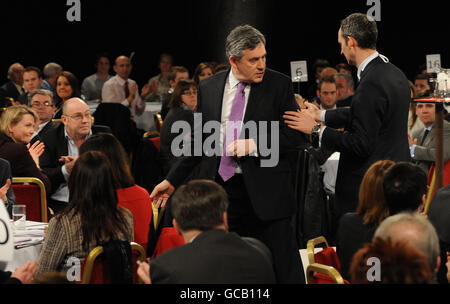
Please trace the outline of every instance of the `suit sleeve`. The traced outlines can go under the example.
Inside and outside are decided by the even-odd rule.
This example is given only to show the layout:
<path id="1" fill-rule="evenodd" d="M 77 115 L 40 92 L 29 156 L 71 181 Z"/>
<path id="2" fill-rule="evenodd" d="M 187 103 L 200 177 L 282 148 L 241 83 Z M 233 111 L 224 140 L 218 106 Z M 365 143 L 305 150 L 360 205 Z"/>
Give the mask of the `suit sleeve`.
<path id="1" fill-rule="evenodd" d="M 63 174 L 61 169 L 63 164 L 58 161 L 59 156 L 57 155 L 56 148 L 56 139 L 52 138 L 54 141 L 52 144 L 48 139 L 44 141 L 45 147 L 44 153 L 40 156 L 40 166 L 49 179 L 53 188 L 53 192 L 48 192 L 49 194 L 52 193 L 58 189 L 60 184 L 66 182 Z"/>
<path id="2" fill-rule="evenodd" d="M 346 126 L 349 120 L 350 114 L 350 107 L 340 107 L 342 108 L 337 108 L 333 110 L 330 110 L 326 111 L 325 116 L 325 125 L 328 127 L 335 128 L 335 129 L 347 127 Z"/>
<path id="3" fill-rule="evenodd" d="M 351 110 L 351 120 L 347 126 L 348 127 L 344 132 L 328 127 L 323 131 L 322 138 L 322 144 L 329 150 L 344 153 L 358 159 L 366 159 L 372 152 L 377 143 L 375 142 L 381 128 L 385 114 L 387 105 L 387 100 L 380 91 L 380 88 L 373 83 L 369 82 L 361 83 L 357 94 L 354 95 Z"/>
<path id="4" fill-rule="evenodd" d="M 153 260 L 150 264 L 150 275 L 152 284 L 167 284 L 172 283 L 172 282 L 169 270 L 164 267 L 158 260 Z"/>
<path id="5" fill-rule="evenodd" d="M 435 161 L 435 155 L 436 151 L 434 146 L 432 147 L 421 146 L 417 145 L 414 151 L 414 160 L 423 161 Z M 450 143 L 449 145 L 450 137 L 450 128 L 448 127 L 444 127 L 443 134 L 444 147 L 443 154 L 443 159 L 444 163 L 450 160 Z"/>

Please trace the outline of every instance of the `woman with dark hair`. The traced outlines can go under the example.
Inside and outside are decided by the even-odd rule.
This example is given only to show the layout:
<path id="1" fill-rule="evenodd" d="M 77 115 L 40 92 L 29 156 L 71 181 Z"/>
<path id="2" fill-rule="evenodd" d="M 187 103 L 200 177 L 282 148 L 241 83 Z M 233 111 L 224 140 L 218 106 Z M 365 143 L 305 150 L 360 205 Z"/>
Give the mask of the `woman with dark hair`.
<path id="1" fill-rule="evenodd" d="M 116 190 L 118 198 L 118 205 L 127 209 L 133 214 L 134 237 L 134 242 L 141 244 L 145 249 L 147 246 L 148 238 L 148 234 L 152 216 L 152 204 L 150 196 L 145 189 L 135 184 L 134 178 L 132 176 L 125 151 L 122 145 L 114 135 L 105 133 L 99 133 L 93 135 L 86 140 L 80 147 L 79 153 L 81 154 L 89 151 L 99 151 L 104 153 L 108 158 L 112 165 L 112 171 L 118 183 Z"/>
<path id="2" fill-rule="evenodd" d="M 118 199 L 116 191 L 117 181 L 112 171 L 109 160 L 102 152 L 92 151 L 80 155 L 76 162 L 70 175 L 68 183 L 69 193 L 69 202 L 66 208 L 51 219 L 41 252 L 38 260 L 39 268 L 37 275 L 48 272 L 57 271 L 65 271 L 73 265 L 72 258 L 82 259 L 86 258 L 90 251 L 97 246 L 113 240 L 125 241 L 129 242 L 133 241 L 133 221 L 131 212 L 117 205 Z"/>
<path id="3" fill-rule="evenodd" d="M 396 164 L 390 160 L 381 160 L 374 163 L 366 172 L 360 185 L 359 200 L 357 211 L 343 215 L 340 221 L 337 232 L 337 244 L 336 248 L 341 264 L 341 270 L 343 278 L 348 278 L 348 272 L 353 254 L 366 243 L 371 241 L 377 227 L 385 218 L 389 216 L 389 210 L 384 197 L 383 185 L 384 177 L 391 167 Z"/>
<path id="4" fill-rule="evenodd" d="M 176 158 L 172 152 L 172 141 L 181 134 L 181 131 L 176 132 L 172 132 L 172 125 L 179 121 L 186 121 L 193 129 L 193 112 L 197 106 L 197 86 L 195 82 L 191 80 L 182 79 L 177 84 L 174 90 L 169 106 L 170 109 L 163 123 L 160 134 L 160 153 L 163 169 L 163 177 L 167 174 L 170 169 L 171 165 L 175 162 Z M 177 148 L 181 148 L 179 145 Z"/>
<path id="5" fill-rule="evenodd" d="M 81 97 L 81 93 L 78 80 L 76 76 L 72 73 L 68 71 L 63 71 L 58 77 L 56 81 L 56 90 L 55 105 L 57 109 L 54 115 L 54 118 L 61 118 L 62 112 L 62 107 L 65 101 L 73 97 Z"/>
<path id="6" fill-rule="evenodd" d="M 203 62 L 199 64 L 198 64 L 194 72 L 193 80 L 194 80 L 197 85 L 199 84 L 201 80 L 205 79 L 213 75 L 214 73 L 214 69 L 212 65 L 209 63 Z"/>

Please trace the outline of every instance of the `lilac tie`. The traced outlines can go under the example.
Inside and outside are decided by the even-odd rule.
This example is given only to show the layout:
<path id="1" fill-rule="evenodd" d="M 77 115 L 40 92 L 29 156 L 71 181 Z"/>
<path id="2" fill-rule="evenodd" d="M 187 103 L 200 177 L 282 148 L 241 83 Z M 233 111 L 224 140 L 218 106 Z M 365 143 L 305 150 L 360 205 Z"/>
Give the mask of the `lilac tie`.
<path id="1" fill-rule="evenodd" d="M 219 169 L 219 173 L 223 180 L 226 181 L 234 175 L 235 171 L 235 162 L 231 156 L 226 156 L 226 147 L 230 144 L 235 140 L 239 138 L 240 130 L 245 102 L 245 95 L 244 90 L 247 84 L 240 82 L 233 102 L 229 119 L 226 123 L 226 130 L 224 143 L 222 155 L 220 164 Z"/>

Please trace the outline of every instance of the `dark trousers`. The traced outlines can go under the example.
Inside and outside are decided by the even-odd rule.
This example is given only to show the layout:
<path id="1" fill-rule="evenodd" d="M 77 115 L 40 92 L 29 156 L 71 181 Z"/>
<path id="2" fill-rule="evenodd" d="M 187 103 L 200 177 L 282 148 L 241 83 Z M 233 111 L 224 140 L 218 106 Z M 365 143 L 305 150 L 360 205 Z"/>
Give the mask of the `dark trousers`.
<path id="1" fill-rule="evenodd" d="M 274 265 L 274 269 L 276 277 L 278 283 L 291 284 L 304 284 L 305 281 L 303 269 L 290 218 L 285 218 L 268 221 L 263 221 L 259 219 L 255 213 L 246 190 L 243 178 L 241 174 L 236 174 L 225 183 L 218 174 L 216 181 L 223 186 L 228 195 L 230 204 L 227 211 L 229 230 L 235 232 L 244 237 L 253 237 L 258 239 L 264 243 L 271 251 Z M 260 202 L 263 203 L 277 203 L 275 202 Z"/>

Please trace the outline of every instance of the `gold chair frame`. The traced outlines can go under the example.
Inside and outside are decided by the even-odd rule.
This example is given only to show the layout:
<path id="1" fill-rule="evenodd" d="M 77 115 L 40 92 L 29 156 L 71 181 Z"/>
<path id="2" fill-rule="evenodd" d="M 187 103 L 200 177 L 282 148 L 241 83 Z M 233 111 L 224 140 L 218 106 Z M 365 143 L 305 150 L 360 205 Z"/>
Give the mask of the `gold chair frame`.
<path id="1" fill-rule="evenodd" d="M 314 273 L 319 273 L 324 274 L 329 276 L 334 280 L 336 284 L 345 284 L 344 280 L 337 270 L 334 267 L 316 263 L 311 263 L 313 264 L 308 265 L 306 272 L 307 280 L 307 284 L 314 284 L 316 283 L 316 279 L 314 277 Z"/>
<path id="2" fill-rule="evenodd" d="M 328 248 L 329 246 L 327 241 L 325 237 L 321 236 L 318 237 L 313 239 L 312 239 L 307 242 L 307 253 L 309 264 L 314 264 L 315 262 L 314 253 L 314 249 L 316 245 L 324 243 L 325 245 L 324 249 L 325 248 Z"/>
<path id="3" fill-rule="evenodd" d="M 13 177 L 12 180 L 12 184 L 27 184 L 25 183 L 38 185 L 38 186 L 40 190 L 40 198 L 41 204 L 40 208 L 41 214 L 41 222 L 45 222 L 46 223 L 48 222 L 47 213 L 47 208 L 46 191 L 45 187 L 43 183 L 39 178 L 33 177 Z"/>
<path id="4" fill-rule="evenodd" d="M 89 252 L 89 255 L 87 256 L 82 279 L 81 284 L 89 284 L 90 282 L 91 276 L 95 261 L 100 254 L 104 252 L 103 246 L 97 246 Z M 134 242 L 130 242 L 132 252 L 134 250 L 135 250 L 139 252 L 138 260 L 142 262 L 146 261 L 146 256 L 144 248 L 139 244 Z M 142 283 L 139 277 L 138 278 L 138 283 Z"/>

